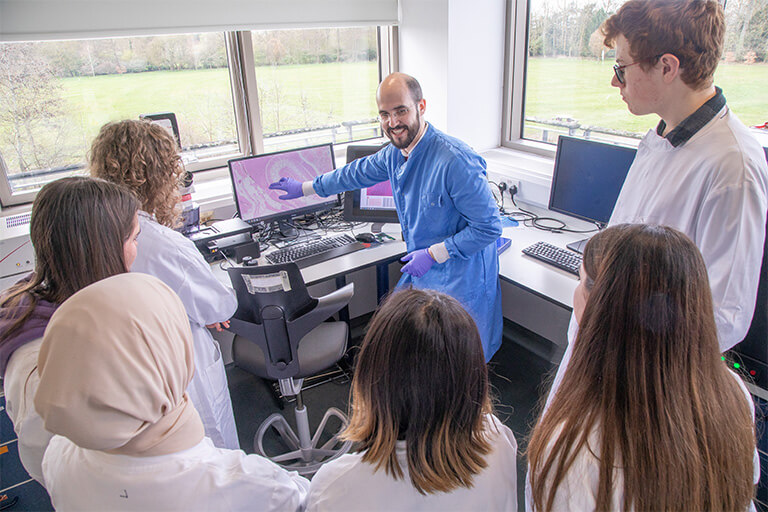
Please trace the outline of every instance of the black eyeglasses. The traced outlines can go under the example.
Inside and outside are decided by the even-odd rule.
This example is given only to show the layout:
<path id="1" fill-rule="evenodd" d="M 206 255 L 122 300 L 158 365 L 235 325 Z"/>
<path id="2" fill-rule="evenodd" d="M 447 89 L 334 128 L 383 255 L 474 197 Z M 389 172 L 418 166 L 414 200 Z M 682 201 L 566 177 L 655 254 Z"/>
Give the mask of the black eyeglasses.
<path id="1" fill-rule="evenodd" d="M 633 66 L 642 62 L 651 61 L 655 60 L 661 57 L 664 54 L 660 54 L 653 57 L 639 60 L 629 64 L 621 65 L 616 64 L 613 67 L 614 72 L 617 79 L 621 84 L 625 84 L 625 69 L 629 67 Z"/>

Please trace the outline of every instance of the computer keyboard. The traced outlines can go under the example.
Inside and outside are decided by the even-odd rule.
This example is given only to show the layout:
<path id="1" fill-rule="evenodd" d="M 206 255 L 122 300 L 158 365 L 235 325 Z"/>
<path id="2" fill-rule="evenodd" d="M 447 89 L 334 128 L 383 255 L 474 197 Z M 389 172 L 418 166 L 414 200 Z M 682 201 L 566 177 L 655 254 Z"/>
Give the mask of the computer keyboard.
<path id="1" fill-rule="evenodd" d="M 523 253 L 527 255 L 578 276 L 582 260 L 581 255 L 571 251 L 557 247 L 548 243 L 541 241 L 522 250 Z"/>
<path id="2" fill-rule="evenodd" d="M 348 234 L 343 234 L 318 240 L 302 241 L 266 254 L 266 258 L 270 263 L 275 264 L 294 262 L 301 268 L 309 266 L 365 248 L 364 245 Z"/>

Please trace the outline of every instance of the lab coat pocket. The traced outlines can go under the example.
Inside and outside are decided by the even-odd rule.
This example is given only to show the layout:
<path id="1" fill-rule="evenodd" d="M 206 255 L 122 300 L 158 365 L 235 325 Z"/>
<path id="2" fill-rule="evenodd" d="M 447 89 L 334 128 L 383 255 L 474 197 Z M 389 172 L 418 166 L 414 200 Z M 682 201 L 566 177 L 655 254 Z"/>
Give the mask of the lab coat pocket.
<path id="1" fill-rule="evenodd" d="M 444 237 L 444 231 L 451 215 L 452 208 L 447 208 L 447 200 L 441 194 L 433 193 L 425 193 L 420 196 L 419 214 L 429 226 L 434 235 L 438 237 Z"/>
<path id="2" fill-rule="evenodd" d="M 429 193 L 422 194 L 421 203 L 421 210 L 428 210 L 436 208 L 441 208 L 443 205 L 443 200 L 441 194 Z"/>

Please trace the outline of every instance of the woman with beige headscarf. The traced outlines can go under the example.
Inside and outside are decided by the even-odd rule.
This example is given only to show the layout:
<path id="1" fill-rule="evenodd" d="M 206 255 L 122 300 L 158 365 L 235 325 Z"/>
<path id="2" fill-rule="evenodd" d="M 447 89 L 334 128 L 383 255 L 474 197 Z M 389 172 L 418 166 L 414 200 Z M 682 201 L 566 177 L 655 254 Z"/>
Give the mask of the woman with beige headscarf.
<path id="1" fill-rule="evenodd" d="M 288 472 L 264 458 L 237 450 L 217 448 L 205 436 L 202 421 L 185 391 L 195 370 L 190 326 L 182 302 L 170 288 L 152 276 L 131 273 L 108 278 L 83 289 L 62 304 L 52 318 L 45 333 L 39 357 L 40 384 L 34 401 L 47 430 L 57 435 L 51 440 L 43 461 L 44 480 L 56 510 L 287 510 L 302 510 L 309 483 L 295 472 Z"/>

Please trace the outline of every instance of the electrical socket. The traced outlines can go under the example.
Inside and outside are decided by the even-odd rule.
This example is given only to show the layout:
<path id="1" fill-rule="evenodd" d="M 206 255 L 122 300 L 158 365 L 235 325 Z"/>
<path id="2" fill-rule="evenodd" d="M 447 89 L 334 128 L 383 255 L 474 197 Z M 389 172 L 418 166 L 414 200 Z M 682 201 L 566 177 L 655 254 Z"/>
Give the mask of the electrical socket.
<path id="1" fill-rule="evenodd" d="M 501 180 L 506 186 L 506 192 L 511 198 L 513 187 L 517 188 L 514 196 L 520 194 L 521 190 L 521 184 L 520 180 L 509 179 Z"/>

